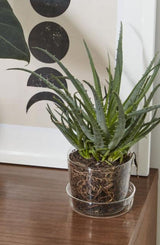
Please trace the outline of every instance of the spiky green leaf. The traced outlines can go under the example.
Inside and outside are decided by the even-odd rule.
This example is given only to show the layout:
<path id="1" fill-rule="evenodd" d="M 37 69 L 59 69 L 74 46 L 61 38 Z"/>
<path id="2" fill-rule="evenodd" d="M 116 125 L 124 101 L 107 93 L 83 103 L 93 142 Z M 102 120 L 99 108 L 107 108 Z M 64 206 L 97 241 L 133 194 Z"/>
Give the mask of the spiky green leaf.
<path id="1" fill-rule="evenodd" d="M 114 149 L 119 143 L 123 137 L 123 136 L 125 132 L 125 125 L 126 123 L 125 116 L 123 108 L 123 106 L 119 97 L 118 94 L 114 93 L 115 95 L 115 97 L 117 102 L 118 112 L 117 111 L 118 115 L 117 118 L 116 127 L 114 135 L 109 144 L 108 147 L 110 150 Z"/>
<path id="2" fill-rule="evenodd" d="M 60 60 L 59 60 L 53 55 L 46 50 L 40 48 L 36 48 L 36 49 L 41 51 L 47 55 L 54 61 L 59 65 L 66 75 L 78 92 L 82 98 L 87 107 L 91 109 L 89 110 L 92 110 L 92 114 L 94 110 L 94 107 L 91 101 L 91 100 L 88 95 L 87 92 L 84 87 L 82 83 L 72 75 L 69 71 L 63 64 Z"/>
<path id="3" fill-rule="evenodd" d="M 108 97 L 109 95 L 108 116 L 108 124 L 112 125 L 112 119 L 115 114 L 117 105 L 116 97 L 115 99 L 114 92 L 115 92 L 119 95 L 120 90 L 121 80 L 123 64 L 123 60 L 122 43 L 122 25 L 121 23 L 120 33 L 118 42 L 117 55 L 116 60 L 116 64 L 114 76 L 113 82 L 112 79 L 109 84 Z"/>
<path id="4" fill-rule="evenodd" d="M 87 52 L 91 67 L 92 71 L 94 84 L 95 88 L 96 91 L 98 96 L 99 96 L 99 99 L 102 100 L 102 93 L 100 81 L 99 77 L 95 68 L 95 67 L 91 54 L 86 42 L 84 40 L 84 44 Z"/>
<path id="5" fill-rule="evenodd" d="M 156 65 L 157 66 L 152 67 L 154 63 L 157 56 L 155 56 L 152 60 L 150 64 L 146 70 L 146 71 L 142 77 L 139 81 L 135 86 L 125 101 L 123 105 L 125 111 L 130 111 L 137 108 L 140 102 L 146 94 L 149 89 L 153 83 L 154 80 L 159 70 L 160 62 Z M 152 74 L 150 73 L 153 72 Z"/>
<path id="6" fill-rule="evenodd" d="M 96 91 L 93 86 L 91 84 L 84 80 L 84 82 L 88 85 L 92 92 L 94 97 L 96 109 L 96 118 L 98 123 L 100 127 L 104 133 L 104 136 L 108 141 L 110 136 L 109 131 L 107 127 L 106 121 L 106 117 L 104 111 L 103 103 L 100 99 L 97 93 L 97 89 Z"/>

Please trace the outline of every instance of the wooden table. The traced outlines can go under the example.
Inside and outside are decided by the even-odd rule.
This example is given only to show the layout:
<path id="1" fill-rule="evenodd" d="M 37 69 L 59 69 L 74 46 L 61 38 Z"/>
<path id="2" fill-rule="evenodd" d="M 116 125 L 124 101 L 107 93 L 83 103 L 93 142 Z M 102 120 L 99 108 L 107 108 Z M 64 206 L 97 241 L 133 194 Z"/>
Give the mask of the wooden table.
<path id="1" fill-rule="evenodd" d="M 69 204 L 69 201 L 65 191 L 65 187 L 67 183 L 67 171 L 65 170 L 18 166 L 14 165 L 0 164 L 0 245 L 92 245 L 155 245 L 156 229 L 156 214 L 157 192 L 157 187 L 158 171 L 152 169 L 149 177 L 132 177 L 132 180 L 135 184 L 137 189 L 133 208 L 130 212 L 120 217 L 109 219 L 98 219 L 85 217 L 73 212 Z"/>

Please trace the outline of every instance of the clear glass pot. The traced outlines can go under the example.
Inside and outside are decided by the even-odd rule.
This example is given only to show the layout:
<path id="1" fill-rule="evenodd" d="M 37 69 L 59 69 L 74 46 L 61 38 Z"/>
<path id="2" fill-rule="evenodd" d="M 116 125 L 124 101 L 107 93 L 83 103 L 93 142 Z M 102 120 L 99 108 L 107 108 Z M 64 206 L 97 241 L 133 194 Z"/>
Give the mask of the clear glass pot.
<path id="1" fill-rule="evenodd" d="M 98 203 L 101 204 L 107 204 L 117 202 L 121 200 L 125 200 L 128 196 L 131 170 L 132 158 L 124 163 L 114 166 L 108 166 L 107 164 L 102 166 L 99 164 L 87 165 L 82 162 L 73 161 L 70 157 L 74 150 L 68 154 L 69 183 L 68 195 L 70 192 L 70 197 L 73 197 L 74 201 L 74 209 L 83 213 L 83 208 L 85 214 L 88 215 L 97 216 L 103 216 L 103 209 L 105 214 L 106 212 L 104 205 L 98 207 Z M 90 209 L 94 210 L 93 206 L 96 206 L 96 211 L 92 213 Z M 86 201 L 88 203 L 94 203 L 94 205 L 86 205 Z M 116 210 L 113 210 L 112 213 L 116 213 Z M 116 207 L 112 209 L 116 209 L 117 205 L 113 205 Z M 109 214 L 106 215 L 109 216 Z"/>

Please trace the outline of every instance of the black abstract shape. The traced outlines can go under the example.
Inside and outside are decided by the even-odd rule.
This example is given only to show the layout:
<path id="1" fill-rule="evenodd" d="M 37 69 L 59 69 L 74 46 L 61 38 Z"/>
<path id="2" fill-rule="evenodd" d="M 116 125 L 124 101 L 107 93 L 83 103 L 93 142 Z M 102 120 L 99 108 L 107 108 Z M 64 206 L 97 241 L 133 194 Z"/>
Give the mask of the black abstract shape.
<path id="1" fill-rule="evenodd" d="M 68 7 L 70 3 L 70 0 L 30 0 L 32 6 L 36 12 L 43 16 L 48 17 L 55 17 L 60 15 L 64 13 Z"/>
<path id="2" fill-rule="evenodd" d="M 59 78 L 60 80 L 67 89 L 67 84 L 65 79 L 64 78 L 60 78 L 61 77 L 63 76 L 60 72 L 55 69 L 48 67 L 42 67 L 44 68 L 40 68 L 35 71 L 38 74 L 42 76 L 48 80 L 57 87 L 59 88 L 63 88 L 62 87 L 53 77 L 53 75 L 57 77 L 59 77 Z M 28 80 L 27 86 L 38 87 L 47 87 L 47 86 L 41 79 L 37 77 L 33 74 L 32 73 Z"/>
<path id="3" fill-rule="evenodd" d="M 30 33 L 28 42 L 29 44 L 30 49 L 34 57 L 41 61 L 45 63 L 54 63 L 54 61 L 47 55 L 43 52 L 39 50 L 38 50 L 34 47 L 38 47 L 44 49 L 48 51 L 59 59 L 61 60 L 66 54 L 69 48 L 69 38 L 65 30 L 59 24 L 52 22 L 42 22 L 34 27 Z"/>
<path id="4" fill-rule="evenodd" d="M 32 105 L 40 101 L 45 100 L 51 101 L 57 103 L 57 105 L 59 100 L 62 104 L 63 102 L 56 94 L 49 92 L 44 91 L 46 92 L 44 92 L 40 92 L 32 96 L 30 100 L 29 100 L 26 108 L 26 112 L 28 112 L 28 111 Z"/>

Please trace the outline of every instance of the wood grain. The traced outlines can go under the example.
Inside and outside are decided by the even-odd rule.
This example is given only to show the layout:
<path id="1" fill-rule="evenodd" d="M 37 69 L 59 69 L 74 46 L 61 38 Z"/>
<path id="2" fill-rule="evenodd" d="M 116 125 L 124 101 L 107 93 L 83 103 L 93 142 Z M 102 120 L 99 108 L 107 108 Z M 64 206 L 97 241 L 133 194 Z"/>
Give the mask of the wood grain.
<path id="1" fill-rule="evenodd" d="M 155 245 L 156 227 L 156 214 L 157 192 L 157 187 L 158 171 L 154 169 L 151 170 L 149 177 L 132 177 L 132 180 L 135 184 L 137 189 L 134 204 L 132 210 L 128 213 L 120 217 L 109 219 L 102 219 L 84 217 L 72 211 L 65 189 L 68 179 L 67 171 L 63 170 L 20 166 L 5 164 L 0 164 L 0 245 L 92 245 L 151 245 Z M 147 244 L 148 237 L 150 240 Z"/>

